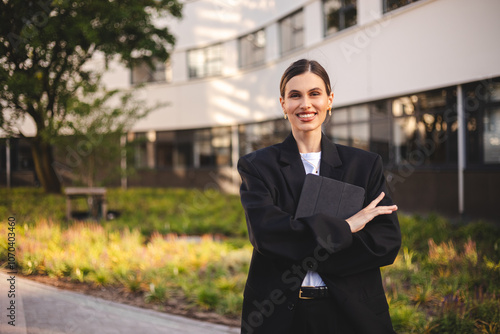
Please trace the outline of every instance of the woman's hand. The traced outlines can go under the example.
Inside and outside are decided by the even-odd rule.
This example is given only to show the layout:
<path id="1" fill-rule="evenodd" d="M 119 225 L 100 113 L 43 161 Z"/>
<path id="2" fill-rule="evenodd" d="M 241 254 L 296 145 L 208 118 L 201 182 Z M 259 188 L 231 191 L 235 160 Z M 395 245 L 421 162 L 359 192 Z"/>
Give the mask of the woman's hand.
<path id="1" fill-rule="evenodd" d="M 383 192 L 367 206 L 351 217 L 346 220 L 350 227 L 352 233 L 355 233 L 363 229 L 365 225 L 378 215 L 390 214 L 398 209 L 396 205 L 388 206 L 376 206 L 382 200 L 386 193 Z"/>

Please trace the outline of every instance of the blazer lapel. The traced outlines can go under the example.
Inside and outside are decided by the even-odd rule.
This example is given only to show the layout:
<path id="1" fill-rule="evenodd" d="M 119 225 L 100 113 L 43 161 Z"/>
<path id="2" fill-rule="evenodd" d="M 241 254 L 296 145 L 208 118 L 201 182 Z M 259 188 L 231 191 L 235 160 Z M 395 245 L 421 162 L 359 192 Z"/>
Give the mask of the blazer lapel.
<path id="1" fill-rule="evenodd" d="M 280 152 L 281 171 L 287 183 L 294 200 L 297 204 L 299 199 L 305 177 L 305 171 L 296 142 L 291 132 L 288 137 L 281 143 Z M 343 172 L 341 168 L 342 164 L 337 148 L 324 133 L 322 133 L 321 146 L 322 153 L 320 167 L 320 175 L 332 178 L 338 180 L 342 180 Z"/>
<path id="2" fill-rule="evenodd" d="M 280 155 L 281 171 L 286 181 L 295 203 L 298 203 L 303 184 L 305 177 L 305 170 L 302 162 L 300 156 L 296 142 L 291 132 L 290 134 L 281 144 Z"/>
<path id="3" fill-rule="evenodd" d="M 332 143 L 328 137 L 323 133 L 321 141 L 321 150 L 322 150 L 320 166 L 320 175 L 342 181 L 343 173 L 341 168 L 342 164 L 336 145 Z"/>

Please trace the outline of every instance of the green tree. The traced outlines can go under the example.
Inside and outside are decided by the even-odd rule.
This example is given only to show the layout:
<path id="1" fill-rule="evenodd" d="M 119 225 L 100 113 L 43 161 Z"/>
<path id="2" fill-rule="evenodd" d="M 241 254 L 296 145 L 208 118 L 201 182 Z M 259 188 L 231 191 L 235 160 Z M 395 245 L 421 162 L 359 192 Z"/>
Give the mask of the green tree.
<path id="1" fill-rule="evenodd" d="M 68 105 L 68 109 L 73 111 L 71 119 L 66 122 L 71 134 L 70 136 L 61 135 L 54 141 L 55 147 L 55 154 L 57 161 L 54 165 L 58 171 L 60 178 L 67 177 L 71 178 L 73 184 L 82 185 L 93 187 L 107 182 L 119 180 L 123 176 L 134 171 L 133 168 L 121 166 L 121 159 L 129 146 L 121 142 L 122 138 L 135 122 L 145 116 L 151 111 L 166 104 L 156 104 L 150 107 L 145 107 L 146 103 L 133 98 L 131 92 L 121 92 L 117 90 L 107 91 L 97 87 L 84 93 Z M 113 99 L 116 103 L 109 103 Z"/>
<path id="2" fill-rule="evenodd" d="M 86 92 L 94 90 L 100 77 L 88 63 L 92 58 L 99 55 L 103 57 L 106 65 L 113 59 L 117 59 L 130 67 L 145 62 L 152 68 L 154 59 L 167 60 L 176 40 L 167 27 L 155 23 L 155 18 L 172 17 L 181 18 L 182 5 L 176 0 L 50 0 L 24 1 L 2 0 L 0 5 L 0 103 L 2 110 L 0 114 L 0 127 L 12 136 L 25 136 L 17 126 L 24 118 L 31 118 L 36 126 L 36 134 L 32 141 L 32 150 L 36 173 L 45 191 L 57 193 L 61 191 L 61 184 L 54 170 L 53 144 L 62 133 L 72 126 L 67 123 L 78 117 L 84 117 L 86 112 L 91 113 L 90 109 L 75 107 L 75 101 Z"/>

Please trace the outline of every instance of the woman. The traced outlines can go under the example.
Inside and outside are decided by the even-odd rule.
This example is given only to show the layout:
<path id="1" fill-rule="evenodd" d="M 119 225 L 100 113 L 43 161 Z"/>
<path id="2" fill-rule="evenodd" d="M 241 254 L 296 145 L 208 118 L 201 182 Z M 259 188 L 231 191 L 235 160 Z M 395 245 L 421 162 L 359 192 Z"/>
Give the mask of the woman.
<path id="1" fill-rule="evenodd" d="M 371 333 L 393 333 L 379 268 L 393 263 L 400 247 L 401 237 L 396 212 L 397 208 L 386 193 L 382 161 L 376 154 L 353 148 L 334 144 L 322 133 L 321 126 L 330 110 L 334 98 L 327 72 L 315 61 L 301 59 L 290 65 L 281 78 L 280 89 L 280 101 L 284 114 L 291 124 L 291 134 L 281 143 L 254 152 L 240 158 L 237 168 L 243 180 L 240 191 L 242 205 L 245 211 L 249 234 L 254 250 L 244 294 L 241 333 Z M 326 214 L 316 214 L 296 220 L 294 216 L 306 173 L 312 173 L 359 186 L 365 189 L 365 198 L 362 210 L 346 220 Z"/>

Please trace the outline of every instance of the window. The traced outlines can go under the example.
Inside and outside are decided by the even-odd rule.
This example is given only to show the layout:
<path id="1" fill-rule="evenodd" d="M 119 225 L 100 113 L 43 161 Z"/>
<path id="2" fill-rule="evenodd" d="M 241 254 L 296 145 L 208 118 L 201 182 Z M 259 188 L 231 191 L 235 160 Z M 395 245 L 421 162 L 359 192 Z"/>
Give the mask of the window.
<path id="1" fill-rule="evenodd" d="M 216 127 L 218 128 L 190 130 L 166 131 L 157 132 L 156 139 L 156 166 L 161 169 L 186 168 L 231 166 L 231 127 Z"/>
<path id="2" fill-rule="evenodd" d="M 332 34 L 357 24 L 357 7 L 356 0 L 328 0 L 323 2 L 324 17 L 325 27 L 325 36 Z"/>
<path id="3" fill-rule="evenodd" d="M 189 74 L 189 78 L 200 78 L 214 76 L 222 74 L 222 44 L 215 45 L 199 49 L 191 50 L 187 52 L 188 70 Z"/>
<path id="4" fill-rule="evenodd" d="M 156 134 L 156 166 L 161 169 L 166 168 L 172 168 L 174 165 L 174 155 L 175 145 L 174 147 L 175 139 L 175 132 L 170 132 L 158 131 Z"/>
<path id="5" fill-rule="evenodd" d="M 289 121 L 282 119 L 275 120 L 258 123 L 248 124 L 239 126 L 239 142 L 240 146 L 239 149 L 240 157 L 256 150 L 262 148 L 281 142 L 285 139 L 290 132 L 290 125 Z"/>
<path id="6" fill-rule="evenodd" d="M 390 113 L 390 104 L 388 100 L 382 100 L 370 104 L 370 151 L 378 153 L 382 158 L 385 164 L 386 163 L 390 162 L 391 156 L 391 121 L 389 117 Z"/>
<path id="7" fill-rule="evenodd" d="M 195 130 L 178 130 L 180 131 L 160 132 L 157 133 L 157 165 L 161 168 L 185 168 L 194 166 L 194 146 Z"/>
<path id="8" fill-rule="evenodd" d="M 29 140 L 20 138 L 9 138 L 10 152 L 10 166 L 12 171 L 30 171 L 34 170 L 34 163 L 32 155 L 31 146 Z M 6 170 L 7 138 L 2 138 L 0 141 L 0 170 Z"/>
<path id="9" fill-rule="evenodd" d="M 159 168 L 172 168 L 173 166 L 174 147 L 173 143 L 165 142 L 159 142 L 156 146 L 156 166 Z"/>
<path id="10" fill-rule="evenodd" d="M 281 20 L 279 23 L 281 39 L 281 50 L 282 54 L 286 53 L 295 49 L 302 47 L 304 43 L 304 27 L 303 10 L 299 10 L 299 11 Z"/>
<path id="11" fill-rule="evenodd" d="M 392 100 L 393 126 L 394 163 L 399 164 L 410 164 L 414 166 L 446 165 L 455 166 L 458 160 L 457 145 L 457 132 L 458 126 L 456 110 L 456 88 L 446 88 L 416 94 Z"/>
<path id="12" fill-rule="evenodd" d="M 184 168 L 193 166 L 193 144 L 188 142 L 184 143 L 180 142 L 182 143 L 177 143 L 176 148 L 174 152 L 174 161 L 175 167 L 182 167 Z"/>
<path id="13" fill-rule="evenodd" d="M 411 3 L 417 2 L 419 0 L 384 0 L 383 3 L 383 7 L 384 13 L 386 13 L 396 9 L 402 7 Z"/>
<path id="14" fill-rule="evenodd" d="M 171 82 L 172 76 L 171 66 L 169 62 L 166 63 L 161 61 L 155 60 L 157 61 L 153 61 L 154 69 L 151 69 L 148 64 L 144 63 L 137 65 L 132 67 L 131 74 L 131 83 L 136 84 L 156 82 Z"/>
<path id="15" fill-rule="evenodd" d="M 134 164 L 135 168 L 147 168 L 148 166 L 147 141 L 146 133 L 136 133 L 128 139 L 134 142 L 134 154 L 133 156 Z"/>
<path id="16" fill-rule="evenodd" d="M 369 149 L 370 140 L 369 105 L 367 104 L 363 104 L 344 108 L 334 109 L 332 112 L 332 117 L 330 121 L 325 124 L 325 131 L 334 142 L 338 144 L 351 146 L 367 150 Z"/>
<path id="17" fill-rule="evenodd" d="M 339 108 L 333 110 L 331 119 L 324 124 L 324 132 L 337 144 L 353 146 L 380 154 L 385 164 L 392 167 L 410 165 L 417 168 L 456 168 L 458 161 L 458 135 L 457 94 L 456 87 L 454 86 L 364 104 Z M 500 77 L 497 77 L 463 85 L 466 138 L 466 150 L 467 167 L 477 168 L 478 167 L 497 168 L 500 163 Z"/>
<path id="18" fill-rule="evenodd" d="M 452 87 L 404 96 L 399 98 L 376 101 L 371 103 L 345 107 L 333 110 L 332 119 L 325 124 L 325 132 L 335 143 L 359 148 L 375 152 L 382 156 L 384 163 L 388 165 L 401 165 L 410 164 L 416 167 L 443 166 L 456 166 L 458 159 L 458 139 L 457 132 L 458 126 L 456 108 L 456 89 Z"/>
<path id="19" fill-rule="evenodd" d="M 215 157 L 212 150 L 211 141 L 211 136 L 210 129 L 205 129 L 203 130 L 197 130 L 195 136 L 195 146 L 194 150 L 195 154 L 195 165 L 202 167 L 211 166 L 215 165 Z"/>
<path id="20" fill-rule="evenodd" d="M 265 51 L 266 41 L 265 30 L 263 29 L 256 32 L 244 36 L 239 39 L 240 63 L 240 67 L 244 67 L 249 66 L 262 64 L 265 60 Z"/>
<path id="21" fill-rule="evenodd" d="M 483 143 L 484 147 L 484 162 L 488 164 L 493 163 L 500 163 L 500 106 L 495 107 L 486 109 L 483 117 L 484 129 Z"/>
<path id="22" fill-rule="evenodd" d="M 219 127 L 217 128 L 211 128 L 211 144 L 215 158 L 215 166 L 231 166 L 231 127 Z"/>
<path id="23" fill-rule="evenodd" d="M 195 137 L 195 167 L 230 166 L 231 164 L 231 131 L 230 127 L 216 127 L 218 128 L 196 130 Z"/>
<path id="24" fill-rule="evenodd" d="M 500 164 L 500 78 L 495 78 L 469 84 L 464 86 L 464 106 L 465 112 L 467 133 L 466 138 L 467 164 L 471 165 Z"/>

